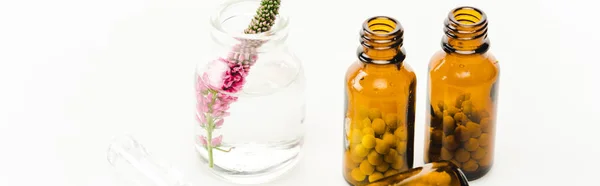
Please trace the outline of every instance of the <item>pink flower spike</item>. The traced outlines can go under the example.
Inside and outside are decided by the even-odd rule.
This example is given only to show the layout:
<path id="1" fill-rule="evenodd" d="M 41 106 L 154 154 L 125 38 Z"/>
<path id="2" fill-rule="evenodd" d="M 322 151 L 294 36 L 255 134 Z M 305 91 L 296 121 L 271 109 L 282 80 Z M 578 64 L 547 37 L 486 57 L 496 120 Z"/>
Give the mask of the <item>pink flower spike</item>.
<path id="1" fill-rule="evenodd" d="M 211 146 L 216 147 L 221 145 L 222 140 L 223 136 L 222 135 L 218 135 L 220 136 L 213 138 L 211 142 Z"/>
<path id="2" fill-rule="evenodd" d="M 206 137 L 205 137 L 201 135 L 199 136 L 201 143 L 205 146 L 207 146 L 208 143 L 207 142 Z"/>
<path id="3" fill-rule="evenodd" d="M 218 119 L 215 123 L 215 128 L 220 128 L 224 122 L 224 120 L 222 119 Z"/>

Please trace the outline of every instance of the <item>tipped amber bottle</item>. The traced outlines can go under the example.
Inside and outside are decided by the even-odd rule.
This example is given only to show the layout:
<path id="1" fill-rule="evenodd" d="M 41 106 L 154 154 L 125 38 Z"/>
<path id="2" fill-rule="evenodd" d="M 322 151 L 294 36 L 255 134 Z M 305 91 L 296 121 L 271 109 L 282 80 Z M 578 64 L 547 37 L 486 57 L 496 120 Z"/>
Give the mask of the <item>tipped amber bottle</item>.
<path id="1" fill-rule="evenodd" d="M 497 98 L 499 74 L 499 66 L 493 55 L 488 51 L 490 44 L 487 36 L 488 22 L 486 15 L 481 10 L 471 7 L 459 7 L 450 12 L 444 27 L 445 35 L 442 41 L 442 50 L 433 56 L 429 65 L 427 105 L 426 135 L 424 159 L 425 163 L 443 160 L 448 160 L 458 165 L 466 175 L 469 180 L 475 180 L 485 175 L 491 168 L 493 164 Z"/>
<path id="2" fill-rule="evenodd" d="M 366 186 L 437 186 L 469 186 L 468 181 L 466 177 L 462 171 L 454 164 L 450 162 L 446 161 L 435 162 L 429 163 L 421 167 L 416 168 L 387 177 L 374 183 L 368 184 Z"/>
<path id="3" fill-rule="evenodd" d="M 361 45 L 357 49 L 358 59 L 347 70 L 345 81 L 345 111 L 343 169 L 344 178 L 352 185 L 363 185 L 412 168 L 413 162 L 413 152 L 415 105 L 416 76 L 412 69 L 404 62 L 406 56 L 403 46 L 403 28 L 395 19 L 388 17 L 374 17 L 369 19 L 364 23 L 360 36 Z"/>

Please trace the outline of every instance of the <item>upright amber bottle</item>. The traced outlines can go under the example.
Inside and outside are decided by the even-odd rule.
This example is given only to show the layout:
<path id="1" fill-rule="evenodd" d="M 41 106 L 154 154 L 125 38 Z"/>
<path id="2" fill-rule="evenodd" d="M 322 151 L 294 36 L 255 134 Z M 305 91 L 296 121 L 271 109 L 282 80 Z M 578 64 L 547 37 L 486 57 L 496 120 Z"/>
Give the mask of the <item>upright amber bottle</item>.
<path id="1" fill-rule="evenodd" d="M 440 161 L 438 162 L 429 163 L 421 167 L 416 168 L 387 177 L 374 183 L 368 184 L 365 186 L 436 186 L 469 186 L 468 180 L 462 171 L 454 164 L 450 162 L 446 161 Z"/>
<path id="2" fill-rule="evenodd" d="M 388 17 L 373 17 L 364 22 L 360 37 L 361 46 L 357 49 L 358 59 L 348 68 L 345 80 L 345 110 L 343 170 L 343 174 L 346 181 L 353 185 L 363 185 L 411 168 L 413 164 L 413 152 L 415 105 L 416 76 L 412 69 L 404 62 L 406 55 L 402 46 L 403 42 L 403 30 L 401 26 L 395 19 Z"/>
<path id="3" fill-rule="evenodd" d="M 428 82 L 426 134 L 424 162 L 430 162 L 444 160 L 449 160 L 456 164 L 462 169 L 469 180 L 475 180 L 485 175 L 491 168 L 493 163 L 494 151 L 497 97 L 499 74 L 499 67 L 495 57 L 488 51 L 490 44 L 487 36 L 488 22 L 487 17 L 481 10 L 471 7 L 460 7 L 451 11 L 445 23 L 442 45 L 443 50 L 434 55 L 430 62 Z"/>

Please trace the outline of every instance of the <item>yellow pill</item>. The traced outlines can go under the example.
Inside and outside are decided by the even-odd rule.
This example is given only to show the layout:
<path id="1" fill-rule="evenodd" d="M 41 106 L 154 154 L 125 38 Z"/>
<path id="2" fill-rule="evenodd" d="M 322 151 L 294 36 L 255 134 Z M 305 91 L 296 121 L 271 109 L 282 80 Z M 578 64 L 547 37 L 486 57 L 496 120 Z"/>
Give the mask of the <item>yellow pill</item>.
<path id="1" fill-rule="evenodd" d="M 397 126 L 397 115 L 393 113 L 389 113 L 391 114 L 386 114 L 384 118 L 384 120 L 389 129 L 395 129 Z"/>
<path id="2" fill-rule="evenodd" d="M 460 125 L 456 127 L 454 134 L 461 142 L 465 142 L 469 139 L 471 135 L 467 128 L 464 126 Z"/>
<path id="3" fill-rule="evenodd" d="M 374 130 L 370 127 L 365 127 L 364 129 L 363 127 L 362 134 L 366 136 L 367 135 L 373 135 L 373 136 L 375 135 Z"/>
<path id="4" fill-rule="evenodd" d="M 372 127 L 375 133 L 378 135 L 384 134 L 386 130 L 386 126 L 384 121 L 382 119 L 378 118 L 375 118 L 372 123 Z"/>
<path id="5" fill-rule="evenodd" d="M 352 144 L 360 144 L 362 140 L 363 135 L 362 134 L 361 130 L 357 129 L 353 129 L 349 137 Z"/>
<path id="6" fill-rule="evenodd" d="M 480 122 L 481 129 L 482 131 L 487 133 L 491 132 L 492 128 L 491 123 L 491 121 L 489 117 L 484 117 L 486 118 L 482 118 Z"/>
<path id="7" fill-rule="evenodd" d="M 479 167 L 479 166 L 476 161 L 471 159 L 471 160 L 468 161 L 463 164 L 461 169 L 463 169 L 464 171 L 473 172 L 471 171 L 476 171 Z"/>
<path id="8" fill-rule="evenodd" d="M 353 162 L 357 164 L 362 162 L 365 158 L 363 157 L 361 157 L 353 154 L 350 156 L 352 161 Z"/>
<path id="9" fill-rule="evenodd" d="M 407 146 L 407 142 L 405 141 L 399 141 L 397 144 L 396 150 L 398 154 L 405 154 L 406 152 Z"/>
<path id="10" fill-rule="evenodd" d="M 483 167 L 486 167 L 491 165 L 492 163 L 492 156 L 490 154 L 486 154 L 483 159 L 479 160 L 479 165 Z"/>
<path id="11" fill-rule="evenodd" d="M 380 109 L 376 108 L 372 108 L 370 109 L 369 110 L 369 111 L 368 115 L 369 119 L 374 120 L 377 118 L 380 118 L 381 120 L 381 113 Z"/>
<path id="12" fill-rule="evenodd" d="M 450 107 L 446 110 L 449 116 L 453 116 L 458 112 L 460 111 L 456 108 L 457 107 L 452 106 Z"/>
<path id="13" fill-rule="evenodd" d="M 490 138 L 488 134 L 487 133 L 483 133 L 479 138 L 479 144 L 481 147 L 485 147 L 490 145 Z"/>
<path id="14" fill-rule="evenodd" d="M 366 127 L 371 127 L 371 125 L 372 121 L 368 118 L 364 118 L 360 123 L 360 124 L 355 127 L 358 129 L 362 129 Z"/>
<path id="15" fill-rule="evenodd" d="M 368 162 L 372 165 L 376 165 L 374 166 L 380 165 L 383 161 L 383 159 L 381 155 L 376 152 L 377 151 L 372 150 L 368 155 L 367 158 Z"/>
<path id="16" fill-rule="evenodd" d="M 402 141 L 406 141 L 407 139 L 407 132 L 404 127 L 400 127 L 398 128 L 394 131 L 394 135 L 396 136 L 398 140 Z"/>
<path id="17" fill-rule="evenodd" d="M 396 170 L 394 169 L 390 169 L 384 173 L 384 177 L 387 177 L 400 173 Z"/>
<path id="18" fill-rule="evenodd" d="M 446 133 L 453 132 L 456 126 L 455 122 L 452 116 L 444 116 L 443 121 L 443 128 Z"/>
<path id="19" fill-rule="evenodd" d="M 465 115 L 464 113 L 460 112 L 459 112 L 455 114 L 454 117 L 455 122 L 460 123 L 461 123 L 468 120 L 468 119 Z"/>
<path id="20" fill-rule="evenodd" d="M 392 168 L 397 169 L 395 170 L 400 170 L 404 165 L 404 158 L 401 156 L 396 156 L 396 161 L 395 159 L 394 163 L 391 164 Z"/>
<path id="21" fill-rule="evenodd" d="M 398 154 L 396 150 L 394 149 L 390 149 L 388 155 L 387 153 L 384 157 L 384 161 L 388 163 L 394 163 L 394 162 L 397 158 Z"/>
<path id="22" fill-rule="evenodd" d="M 369 151 L 367 150 L 369 149 L 365 148 L 362 144 L 357 144 L 356 146 L 355 144 L 353 151 L 354 155 L 358 156 L 359 157 L 365 157 L 367 156 Z"/>
<path id="23" fill-rule="evenodd" d="M 451 151 L 455 149 L 459 146 L 458 142 L 456 140 L 454 135 L 448 135 L 450 136 L 446 136 L 443 141 L 443 146 L 449 150 L 451 150 Z"/>
<path id="24" fill-rule="evenodd" d="M 473 151 L 477 150 L 477 149 L 479 146 L 479 142 L 478 140 L 474 138 L 470 138 L 464 145 L 465 150 L 469 151 Z"/>
<path id="25" fill-rule="evenodd" d="M 462 148 L 461 148 L 457 150 L 456 149 L 454 157 L 456 161 L 463 163 L 469 160 L 470 158 L 470 153 Z"/>
<path id="26" fill-rule="evenodd" d="M 356 168 L 352 170 L 351 173 L 352 178 L 356 181 L 363 181 L 366 177 L 366 175 L 358 168 Z"/>
<path id="27" fill-rule="evenodd" d="M 469 132 L 472 135 L 470 136 L 475 138 L 480 136 L 482 132 L 481 129 L 480 125 L 473 122 L 467 122 L 466 127 Z"/>
<path id="28" fill-rule="evenodd" d="M 384 155 L 388 153 L 390 148 L 390 147 L 387 143 L 382 140 L 378 139 L 376 139 L 376 144 L 375 148 L 376 152 L 378 152 L 380 154 Z"/>
<path id="29" fill-rule="evenodd" d="M 368 177 L 369 182 L 374 182 L 379 180 L 385 177 L 384 176 L 383 174 L 379 172 L 376 172 L 374 173 Z"/>
<path id="30" fill-rule="evenodd" d="M 374 166 L 369 163 L 368 160 L 366 160 L 362 162 L 361 163 L 359 167 L 362 172 L 367 175 L 371 175 L 374 171 L 375 170 Z"/>
<path id="31" fill-rule="evenodd" d="M 388 132 L 386 132 L 383 136 L 383 141 L 389 145 L 391 147 L 396 147 L 396 143 L 397 143 L 395 135 L 392 134 Z"/>
<path id="32" fill-rule="evenodd" d="M 376 139 L 373 135 L 365 135 L 362 139 L 362 143 L 363 147 L 364 147 L 368 149 L 374 148 L 376 144 L 375 138 Z"/>
<path id="33" fill-rule="evenodd" d="M 381 164 L 377 166 L 376 165 L 376 170 L 380 172 L 384 172 L 388 170 L 390 165 L 387 163 L 383 163 Z"/>
<path id="34" fill-rule="evenodd" d="M 483 148 L 479 148 L 475 151 L 471 152 L 471 158 L 475 159 L 476 160 L 480 160 L 485 157 L 486 153 L 486 152 Z"/>
<path id="35" fill-rule="evenodd" d="M 453 158 L 454 154 L 454 153 L 445 148 L 442 148 L 441 153 L 441 159 L 444 160 L 449 160 Z"/>

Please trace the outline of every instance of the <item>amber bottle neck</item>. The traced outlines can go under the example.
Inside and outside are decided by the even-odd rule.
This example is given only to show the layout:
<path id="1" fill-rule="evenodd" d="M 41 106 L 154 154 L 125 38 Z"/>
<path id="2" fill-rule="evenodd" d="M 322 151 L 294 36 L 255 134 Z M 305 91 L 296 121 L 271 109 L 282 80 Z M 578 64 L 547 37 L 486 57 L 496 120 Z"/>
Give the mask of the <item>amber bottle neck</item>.
<path id="1" fill-rule="evenodd" d="M 483 11 L 473 7 L 458 7 L 450 12 L 447 19 L 444 21 L 445 25 L 444 29 L 445 35 L 442 40 L 442 49 L 448 53 L 465 54 L 483 54 L 489 50 L 489 40 L 487 36 L 488 26 L 487 17 Z"/>
<path id="2" fill-rule="evenodd" d="M 400 64 L 406 57 L 403 47 L 403 29 L 399 22 L 390 17 L 380 16 L 368 19 L 363 25 L 363 27 L 360 33 L 360 38 L 361 46 L 359 47 L 357 52 L 359 60 L 364 63 L 371 64 Z"/>

